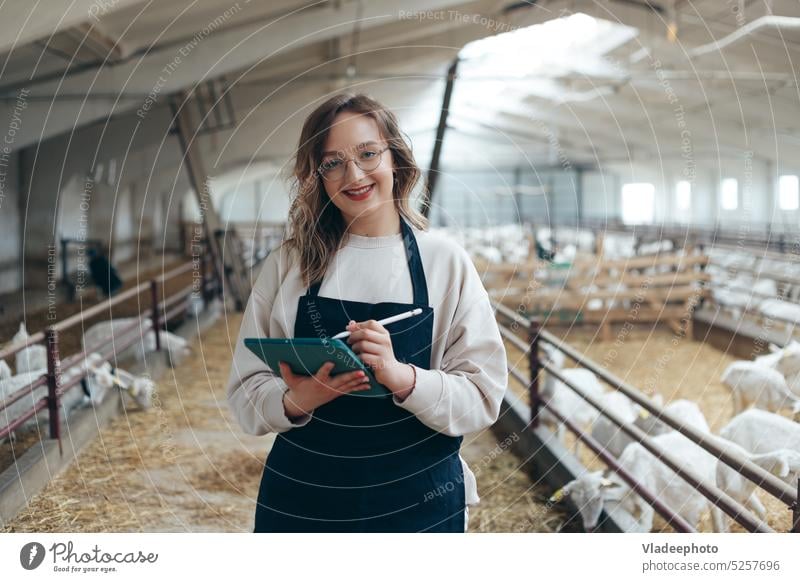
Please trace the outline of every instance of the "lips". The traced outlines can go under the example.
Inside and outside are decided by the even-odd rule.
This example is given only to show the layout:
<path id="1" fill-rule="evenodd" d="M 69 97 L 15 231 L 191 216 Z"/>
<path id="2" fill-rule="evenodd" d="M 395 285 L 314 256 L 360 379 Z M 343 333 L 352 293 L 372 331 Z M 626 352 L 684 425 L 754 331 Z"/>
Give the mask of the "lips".
<path id="1" fill-rule="evenodd" d="M 374 189 L 375 183 L 355 188 L 348 189 L 343 191 L 350 199 L 357 200 L 362 200 L 369 196 Z"/>

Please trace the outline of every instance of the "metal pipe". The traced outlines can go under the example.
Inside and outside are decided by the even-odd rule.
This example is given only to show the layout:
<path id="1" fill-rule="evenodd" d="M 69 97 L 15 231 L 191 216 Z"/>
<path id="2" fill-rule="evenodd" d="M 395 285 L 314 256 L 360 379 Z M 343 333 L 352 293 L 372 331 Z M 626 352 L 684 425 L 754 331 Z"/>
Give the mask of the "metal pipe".
<path id="1" fill-rule="evenodd" d="M 421 212 L 428 219 L 439 172 L 439 167 L 444 135 L 447 127 L 447 120 L 449 113 L 450 103 L 456 75 L 458 63 L 458 58 L 456 57 L 451 64 L 448 70 L 447 77 L 440 115 L 439 123 L 437 129 L 431 161 L 426 181 L 426 186 L 423 192 L 423 198 L 421 208 Z"/>
<path id="2" fill-rule="evenodd" d="M 47 366 L 48 401 L 50 438 L 58 440 L 60 453 L 63 454 L 60 431 L 59 401 L 59 397 L 58 393 L 61 373 L 60 366 L 58 339 L 58 330 L 52 327 L 46 329 Z"/>
<path id="3" fill-rule="evenodd" d="M 789 28 L 800 28 L 800 18 L 795 17 L 772 15 L 765 15 L 737 29 L 723 38 L 704 45 L 701 45 L 692 49 L 687 53 L 690 58 L 695 58 L 721 49 L 734 43 L 764 27 Z"/>
<path id="4" fill-rule="evenodd" d="M 539 412 L 541 404 L 541 399 L 539 385 L 539 378 L 541 367 L 541 363 L 539 359 L 539 341 L 540 323 L 532 318 L 529 328 L 529 347 L 528 351 L 530 375 L 529 386 L 529 394 L 531 421 L 532 428 L 537 428 L 539 425 Z"/>
<path id="5" fill-rule="evenodd" d="M 160 351 L 161 347 L 159 328 L 159 315 L 158 311 L 159 307 L 158 296 L 158 283 L 153 279 L 150 283 L 151 299 L 151 308 L 152 330 L 155 335 L 155 343 L 156 351 Z"/>

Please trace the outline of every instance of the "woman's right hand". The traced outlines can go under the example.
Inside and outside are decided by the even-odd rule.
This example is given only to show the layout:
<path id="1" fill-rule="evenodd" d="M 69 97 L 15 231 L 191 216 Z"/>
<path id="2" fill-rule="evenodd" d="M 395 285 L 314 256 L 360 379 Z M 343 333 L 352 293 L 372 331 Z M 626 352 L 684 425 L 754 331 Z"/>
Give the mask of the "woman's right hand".
<path id="1" fill-rule="evenodd" d="M 289 387 L 283 399 L 286 415 L 290 418 L 297 418 L 311 413 L 316 408 L 344 394 L 357 391 L 366 390 L 370 388 L 369 380 L 363 371 L 357 371 L 342 373 L 331 376 L 330 372 L 335 366 L 334 362 L 325 362 L 313 376 L 294 374 L 289 365 L 284 362 L 279 362 L 280 371 L 283 379 Z"/>

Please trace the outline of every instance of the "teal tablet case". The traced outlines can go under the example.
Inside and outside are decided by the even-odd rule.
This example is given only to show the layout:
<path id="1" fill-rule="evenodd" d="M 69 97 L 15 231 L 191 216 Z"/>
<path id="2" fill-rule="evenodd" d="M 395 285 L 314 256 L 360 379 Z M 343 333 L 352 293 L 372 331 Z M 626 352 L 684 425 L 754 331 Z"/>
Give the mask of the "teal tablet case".
<path id="1" fill-rule="evenodd" d="M 244 345 L 267 364 L 280 377 L 280 369 L 278 362 L 283 361 L 288 363 L 294 374 L 314 375 L 324 363 L 330 361 L 335 363 L 332 375 L 350 371 L 361 370 L 365 372 L 370 381 L 371 389 L 346 394 L 343 396 L 372 397 L 381 397 L 393 394 L 387 388 L 378 382 L 373 374 L 349 347 L 346 343 L 339 339 L 301 338 L 244 338 Z"/>

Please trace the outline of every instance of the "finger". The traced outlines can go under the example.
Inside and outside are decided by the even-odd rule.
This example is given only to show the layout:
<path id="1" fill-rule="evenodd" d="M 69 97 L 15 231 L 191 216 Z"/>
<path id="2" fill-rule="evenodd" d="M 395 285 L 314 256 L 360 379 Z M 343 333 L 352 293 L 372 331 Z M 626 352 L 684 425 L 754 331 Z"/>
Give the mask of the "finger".
<path id="1" fill-rule="evenodd" d="M 343 391 L 348 391 L 360 388 L 365 385 L 370 386 L 369 379 L 365 377 L 366 378 L 360 378 L 346 383 L 339 387 L 338 390 Z"/>
<path id="2" fill-rule="evenodd" d="M 340 394 L 346 393 L 355 388 L 362 385 L 367 378 L 358 378 L 348 382 L 340 383 L 333 384 L 333 383 L 327 385 L 326 388 L 331 391 Z"/>
<path id="3" fill-rule="evenodd" d="M 348 340 L 351 344 L 358 341 L 364 340 L 368 340 L 372 341 L 381 342 L 384 336 L 375 330 L 371 329 L 363 329 L 357 331 L 353 333 L 349 336 Z"/>
<path id="4" fill-rule="evenodd" d="M 377 343 L 373 341 L 360 341 L 353 345 L 352 348 L 359 356 L 362 354 L 382 354 L 386 348 L 385 344 Z"/>
<path id="5" fill-rule="evenodd" d="M 335 366 L 335 362 L 325 362 L 319 369 L 315 374 L 315 378 L 323 383 L 327 383 L 330 377 L 330 372 Z"/>
<path id="6" fill-rule="evenodd" d="M 363 371 L 359 370 L 351 372 L 343 373 L 332 376 L 328 383 L 331 387 L 340 386 L 348 382 L 361 379 L 366 376 Z"/>
<path id="7" fill-rule="evenodd" d="M 363 322 L 362 328 L 366 328 L 367 330 L 371 330 L 383 334 L 388 332 L 385 327 L 373 319 Z"/>
<path id="8" fill-rule="evenodd" d="M 281 376 L 287 383 L 295 381 L 295 375 L 292 371 L 290 367 L 286 362 L 280 361 L 279 365 Z"/>

